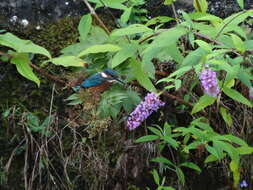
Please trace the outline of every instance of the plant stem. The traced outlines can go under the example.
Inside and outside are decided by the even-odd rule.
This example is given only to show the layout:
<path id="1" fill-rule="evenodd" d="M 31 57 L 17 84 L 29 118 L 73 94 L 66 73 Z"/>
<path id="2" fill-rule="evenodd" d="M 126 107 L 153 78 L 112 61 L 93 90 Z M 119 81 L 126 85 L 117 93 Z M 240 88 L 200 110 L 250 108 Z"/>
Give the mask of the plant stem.
<path id="1" fill-rule="evenodd" d="M 83 0 L 84 4 L 85 3 L 91 14 L 98 22 L 101 27 L 105 30 L 108 35 L 110 34 L 110 31 L 99 17 L 96 13 L 92 6 L 90 4 L 87 0 Z"/>

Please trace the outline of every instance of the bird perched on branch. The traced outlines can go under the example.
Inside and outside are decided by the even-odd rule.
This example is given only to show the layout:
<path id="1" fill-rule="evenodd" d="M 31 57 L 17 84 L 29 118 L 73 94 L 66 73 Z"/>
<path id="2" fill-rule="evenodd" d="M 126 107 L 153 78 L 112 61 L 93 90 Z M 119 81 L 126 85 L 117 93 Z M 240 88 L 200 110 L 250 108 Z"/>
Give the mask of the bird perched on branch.
<path id="1" fill-rule="evenodd" d="M 108 89 L 108 88 L 112 83 L 117 81 L 123 84 L 126 84 L 121 80 L 120 80 L 117 74 L 114 70 L 110 69 L 105 69 L 104 71 L 94 74 L 86 79 L 80 84 L 82 85 L 75 86 L 73 90 L 78 91 L 82 88 L 89 89 L 90 92 L 99 93 L 100 93 Z"/>

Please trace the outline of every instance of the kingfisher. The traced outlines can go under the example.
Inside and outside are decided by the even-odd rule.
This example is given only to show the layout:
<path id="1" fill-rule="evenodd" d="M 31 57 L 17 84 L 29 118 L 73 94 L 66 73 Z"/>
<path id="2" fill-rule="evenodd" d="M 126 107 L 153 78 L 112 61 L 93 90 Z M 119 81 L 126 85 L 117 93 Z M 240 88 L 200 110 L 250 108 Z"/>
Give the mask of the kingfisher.
<path id="1" fill-rule="evenodd" d="M 117 81 L 123 84 L 126 84 L 121 80 L 120 80 L 117 74 L 114 70 L 110 69 L 105 69 L 104 71 L 97 73 L 94 74 L 89 77 L 82 82 L 81 85 L 76 86 L 73 88 L 75 91 L 79 91 L 82 88 L 86 89 L 90 89 L 88 90 L 95 93 L 100 93 L 106 90 L 113 82 Z"/>

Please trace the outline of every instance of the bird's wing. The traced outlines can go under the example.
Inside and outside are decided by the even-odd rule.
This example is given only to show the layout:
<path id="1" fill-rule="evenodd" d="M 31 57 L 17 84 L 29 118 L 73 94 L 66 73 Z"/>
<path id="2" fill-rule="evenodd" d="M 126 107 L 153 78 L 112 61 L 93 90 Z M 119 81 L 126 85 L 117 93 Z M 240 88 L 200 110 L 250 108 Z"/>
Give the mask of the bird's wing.
<path id="1" fill-rule="evenodd" d="M 102 78 L 100 73 L 97 73 L 93 75 L 84 80 L 81 85 L 82 87 L 87 88 L 99 85 L 100 84 L 104 81 L 103 78 Z"/>

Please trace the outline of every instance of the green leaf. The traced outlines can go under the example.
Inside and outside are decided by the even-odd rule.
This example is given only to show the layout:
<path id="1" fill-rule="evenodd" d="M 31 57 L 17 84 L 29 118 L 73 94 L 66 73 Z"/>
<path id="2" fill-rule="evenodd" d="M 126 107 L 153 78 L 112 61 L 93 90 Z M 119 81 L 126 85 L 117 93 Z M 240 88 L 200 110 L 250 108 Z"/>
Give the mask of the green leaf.
<path id="1" fill-rule="evenodd" d="M 144 142 L 153 141 L 159 138 L 158 136 L 154 135 L 146 135 L 148 136 L 144 136 L 139 138 L 134 142 L 139 143 Z"/>
<path id="2" fill-rule="evenodd" d="M 238 137 L 231 135 L 224 135 L 222 136 L 228 139 L 232 142 L 239 145 L 244 146 L 248 146 L 246 142 Z"/>
<path id="3" fill-rule="evenodd" d="M 78 26 L 78 30 L 79 32 L 81 41 L 84 41 L 86 38 L 91 28 L 92 23 L 92 19 L 91 14 L 87 14 L 83 16 L 82 17 L 80 21 Z"/>
<path id="4" fill-rule="evenodd" d="M 236 149 L 236 148 L 231 145 L 231 144 L 220 141 L 214 141 L 213 143 L 217 145 L 221 148 L 228 154 L 231 159 L 232 160 L 236 162 L 237 163 L 239 163 L 240 158 L 239 154 Z"/>
<path id="5" fill-rule="evenodd" d="M 111 44 L 104 44 L 100 45 L 94 45 L 82 51 L 78 54 L 78 57 L 81 57 L 88 54 L 92 53 L 96 53 L 111 52 L 119 51 L 121 48 L 118 46 Z"/>
<path id="6" fill-rule="evenodd" d="M 200 111 L 206 107 L 213 104 L 215 102 L 216 98 L 209 96 L 205 94 L 205 95 L 202 96 L 199 100 L 194 106 L 192 110 L 191 114 L 194 114 Z"/>
<path id="7" fill-rule="evenodd" d="M 15 64 L 18 71 L 21 75 L 30 80 L 35 82 L 39 87 L 40 85 L 40 81 L 36 75 L 34 74 L 32 69 L 30 65 L 30 61 L 27 54 L 21 53 L 20 54 L 16 54 L 11 60 L 11 63 Z"/>
<path id="8" fill-rule="evenodd" d="M 233 14 L 226 18 L 224 20 L 216 29 L 220 35 L 228 32 L 235 31 L 233 32 L 238 33 L 238 30 L 239 32 L 241 28 L 237 26 L 239 24 L 244 21 L 245 21 L 246 18 L 252 14 L 252 10 L 246 10 L 248 11 L 243 11 Z M 240 32 L 240 35 L 245 35 L 242 32 Z"/>
<path id="9" fill-rule="evenodd" d="M 160 183 L 160 180 L 157 170 L 153 169 L 152 174 L 155 182 L 159 187 Z"/>
<path id="10" fill-rule="evenodd" d="M 123 23 L 127 23 L 130 17 L 132 11 L 132 7 L 128 7 L 130 8 L 125 9 L 123 13 L 120 18 L 120 21 Z"/>
<path id="11" fill-rule="evenodd" d="M 208 6 L 208 4 L 206 0 L 194 0 L 193 5 L 196 11 L 199 12 L 206 13 Z"/>
<path id="12" fill-rule="evenodd" d="M 67 101 L 73 100 L 80 99 L 79 94 L 75 93 L 71 95 L 67 98 L 63 100 Z"/>
<path id="13" fill-rule="evenodd" d="M 162 135 L 161 131 L 153 127 L 149 127 L 147 128 L 155 134 L 155 135 L 160 136 Z"/>
<path id="14" fill-rule="evenodd" d="M 205 163 L 214 162 L 218 160 L 218 158 L 212 154 L 209 154 L 211 155 L 207 156 L 204 162 Z"/>
<path id="15" fill-rule="evenodd" d="M 131 57 L 134 56 L 137 51 L 137 45 L 135 44 L 128 44 L 124 46 L 123 45 L 122 49 L 117 52 L 112 59 L 112 63 L 111 64 L 112 68 L 113 68 L 119 65 L 126 60 Z"/>
<path id="16" fill-rule="evenodd" d="M 185 176 L 182 170 L 178 167 L 176 167 L 176 171 L 177 177 L 178 177 L 181 184 L 184 185 L 185 183 Z"/>
<path id="17" fill-rule="evenodd" d="M 221 157 L 220 157 L 218 152 L 217 151 L 217 150 L 212 147 L 208 145 L 205 146 L 207 151 L 216 158 L 219 159 L 221 159 Z"/>
<path id="18" fill-rule="evenodd" d="M 12 48 L 18 52 L 21 53 L 28 53 L 41 54 L 46 56 L 49 58 L 51 58 L 51 56 L 49 52 L 44 48 L 40 46 L 35 44 L 32 42 L 28 40 L 23 40 L 14 35 L 10 33 L 6 33 L 4 34 L 0 34 L 0 43 L 1 45 L 6 46 Z"/>
<path id="19" fill-rule="evenodd" d="M 222 116 L 222 117 L 228 126 L 231 127 L 233 122 L 232 119 L 231 115 L 230 114 L 224 107 L 222 107 L 220 108 L 220 112 Z"/>
<path id="20" fill-rule="evenodd" d="M 238 36 L 234 34 L 230 34 L 231 37 L 235 47 L 239 52 L 244 53 L 246 49 L 244 43 L 239 36 Z"/>
<path id="21" fill-rule="evenodd" d="M 252 107 L 252 103 L 246 98 L 237 91 L 236 90 L 224 87 L 223 90 L 224 93 L 231 98 L 250 107 Z"/>
<path id="22" fill-rule="evenodd" d="M 244 85 L 245 84 L 248 88 L 251 88 L 252 87 L 251 82 L 252 79 L 253 81 L 253 76 L 251 74 L 251 69 L 249 68 L 240 67 L 240 69 L 237 73 L 237 75 L 238 79 L 242 81 Z"/>
<path id="23" fill-rule="evenodd" d="M 184 152 L 189 153 L 189 150 L 194 149 L 196 149 L 198 146 L 204 144 L 200 141 L 195 141 L 186 146 L 183 150 Z M 187 137 L 188 139 L 188 134 Z"/>
<path id="24" fill-rule="evenodd" d="M 199 18 L 195 19 L 195 20 L 204 21 L 208 21 L 221 23 L 223 20 L 220 18 L 216 16 L 207 14 L 207 15 L 199 17 Z"/>
<path id="25" fill-rule="evenodd" d="M 243 8 L 244 10 L 244 0 L 237 0 L 237 2 L 242 10 Z"/>
<path id="26" fill-rule="evenodd" d="M 65 67 L 73 66 L 74 67 L 83 67 L 86 63 L 81 59 L 77 57 L 73 56 L 59 56 L 61 57 L 53 58 L 51 59 L 46 62 L 51 62 L 56 65 L 61 65 Z"/>
<path id="27" fill-rule="evenodd" d="M 78 43 L 73 44 L 61 50 L 61 54 L 62 53 L 65 55 L 72 55 L 76 56 L 82 51 L 87 48 L 92 46 L 93 45 L 105 44 L 108 39 L 108 34 L 101 28 L 97 26 L 92 26 L 90 31 L 85 41 L 82 41 Z"/>
<path id="28" fill-rule="evenodd" d="M 230 167 L 231 172 L 232 170 L 233 175 L 234 187 L 238 186 L 240 178 L 239 163 L 238 163 L 233 160 L 232 160 L 229 165 Z"/>
<path id="29" fill-rule="evenodd" d="M 174 60 L 178 63 L 180 64 L 182 63 L 184 58 L 181 54 L 180 49 L 179 51 L 179 47 L 177 47 L 177 43 L 174 43 L 170 45 L 167 47 L 167 54 Z"/>
<path id="30" fill-rule="evenodd" d="M 174 148 L 177 149 L 178 145 L 179 146 L 176 140 L 175 140 L 169 136 L 165 135 L 167 136 L 163 136 L 162 139 L 165 139 L 163 140 Z"/>
<path id="31" fill-rule="evenodd" d="M 177 79 L 174 81 L 175 85 L 175 89 L 177 90 L 181 87 L 182 81 Z"/>
<path id="32" fill-rule="evenodd" d="M 27 121 L 27 125 L 31 128 L 38 128 L 39 126 L 39 122 L 40 122 L 38 117 L 30 112 L 29 113 L 28 112 L 26 117 Z"/>
<path id="33" fill-rule="evenodd" d="M 251 154 L 253 153 L 253 147 L 245 146 L 240 146 L 242 147 L 238 147 L 237 150 L 238 151 L 240 155 Z"/>
<path id="34" fill-rule="evenodd" d="M 186 34 L 188 31 L 187 29 L 181 26 L 177 27 L 175 27 L 168 30 L 158 35 L 148 47 L 148 48 L 145 49 L 144 53 L 149 53 L 154 49 L 160 48 L 163 47 L 169 47 L 171 45 L 176 43 L 181 36 Z"/>
<path id="35" fill-rule="evenodd" d="M 179 165 L 181 166 L 193 169 L 197 171 L 197 172 L 201 172 L 201 170 L 198 165 L 195 164 L 191 162 L 185 162 Z"/>
<path id="36" fill-rule="evenodd" d="M 172 3 L 176 1 L 177 0 L 165 0 L 164 3 L 164 5 L 171 5 Z"/>
<path id="37" fill-rule="evenodd" d="M 149 91 L 154 92 L 156 92 L 156 89 L 146 73 L 144 71 L 140 63 L 133 59 L 131 63 L 131 68 L 132 66 L 134 76 L 135 76 L 138 81 L 143 87 Z"/>
<path id="38" fill-rule="evenodd" d="M 205 51 L 205 50 L 201 48 L 197 48 L 196 50 L 190 52 L 185 58 L 180 66 L 181 67 L 189 66 L 193 66 L 198 64 L 202 58 L 203 57 L 207 55 L 207 51 Z"/>
<path id="39" fill-rule="evenodd" d="M 98 0 L 87 0 L 93 3 L 96 3 L 96 9 L 104 6 L 115 9 L 125 10 L 127 7 L 122 4 L 123 3 L 127 1 L 128 0 L 102 0 L 104 1 Z"/>
<path id="40" fill-rule="evenodd" d="M 154 162 L 166 164 L 170 166 L 171 166 L 175 167 L 175 163 L 174 165 L 171 161 L 164 157 L 157 157 L 153 159 L 150 161 Z"/>
<path id="41" fill-rule="evenodd" d="M 212 52 L 212 47 L 206 42 L 202 40 L 195 40 L 194 42 L 198 44 L 198 46 L 205 50 L 209 52 Z"/>
<path id="42" fill-rule="evenodd" d="M 193 68 L 190 66 L 184 66 L 186 67 L 182 67 L 180 68 L 176 71 L 169 75 L 169 78 L 176 76 L 176 78 L 178 78 L 182 76 L 187 72 L 191 70 Z"/>
<path id="43" fill-rule="evenodd" d="M 172 20 L 176 20 L 174 18 L 166 16 L 157 16 L 159 17 L 155 17 L 149 20 L 146 24 L 146 26 L 154 25 L 158 23 L 164 23 L 168 22 Z"/>
<path id="44" fill-rule="evenodd" d="M 150 32 L 154 31 L 153 30 L 144 25 L 140 24 L 133 24 L 124 28 L 119 29 L 115 29 L 112 33 L 111 36 L 120 36 L 131 35 L 139 33 Z"/>
<path id="45" fill-rule="evenodd" d="M 67 104 L 68 105 L 77 105 L 82 103 L 83 101 L 80 99 L 73 99 L 75 100 L 70 100 L 72 101 Z"/>

